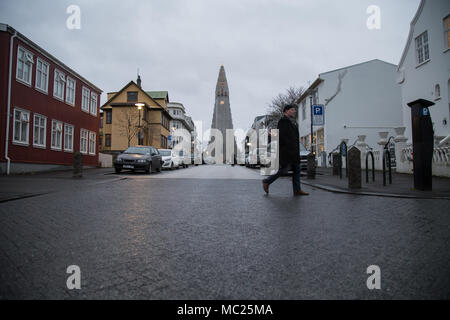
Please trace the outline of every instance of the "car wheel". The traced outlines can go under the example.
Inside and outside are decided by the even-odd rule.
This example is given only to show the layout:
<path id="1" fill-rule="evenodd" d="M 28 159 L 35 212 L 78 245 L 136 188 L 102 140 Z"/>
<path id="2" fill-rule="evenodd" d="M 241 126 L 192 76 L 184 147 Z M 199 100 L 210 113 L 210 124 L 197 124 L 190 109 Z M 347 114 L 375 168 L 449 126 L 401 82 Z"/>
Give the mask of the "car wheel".
<path id="1" fill-rule="evenodd" d="M 172 161 L 171 165 L 170 170 L 174 170 L 174 165 Z"/>
<path id="2" fill-rule="evenodd" d="M 161 171 L 161 166 L 159 166 L 156 170 L 156 172 L 160 173 Z"/>
<path id="3" fill-rule="evenodd" d="M 152 171 L 152 164 L 150 163 L 145 171 L 145 173 L 150 174 Z"/>
<path id="4" fill-rule="evenodd" d="M 119 168 L 115 168 L 115 173 L 120 173 L 122 170 Z"/>

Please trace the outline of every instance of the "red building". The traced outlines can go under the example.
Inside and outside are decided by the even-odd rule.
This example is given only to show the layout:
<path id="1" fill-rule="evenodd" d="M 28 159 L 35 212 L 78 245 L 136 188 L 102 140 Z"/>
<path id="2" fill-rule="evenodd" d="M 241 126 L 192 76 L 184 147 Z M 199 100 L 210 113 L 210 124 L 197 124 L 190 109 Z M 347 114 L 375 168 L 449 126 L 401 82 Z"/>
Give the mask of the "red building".
<path id="1" fill-rule="evenodd" d="M 0 173 L 4 174 L 57 169 L 72 165 L 74 152 L 79 151 L 83 154 L 83 166 L 98 166 L 99 108 L 101 90 L 40 47 L 8 25 L 0 24 Z"/>

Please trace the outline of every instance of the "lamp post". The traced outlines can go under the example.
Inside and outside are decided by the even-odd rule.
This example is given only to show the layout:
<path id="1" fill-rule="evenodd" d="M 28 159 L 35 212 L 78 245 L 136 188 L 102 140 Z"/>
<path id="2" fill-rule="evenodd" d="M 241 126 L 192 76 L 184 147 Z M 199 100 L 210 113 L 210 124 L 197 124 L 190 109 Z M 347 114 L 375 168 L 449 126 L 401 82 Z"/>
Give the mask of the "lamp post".
<path id="1" fill-rule="evenodd" d="M 143 106 L 144 108 L 145 104 L 143 103 L 136 103 L 135 105 L 138 109 L 139 113 L 138 122 L 138 129 L 139 127 L 138 136 L 138 143 L 140 146 L 141 142 L 141 136 L 142 136 L 140 120 L 141 122 L 141 111 Z"/>

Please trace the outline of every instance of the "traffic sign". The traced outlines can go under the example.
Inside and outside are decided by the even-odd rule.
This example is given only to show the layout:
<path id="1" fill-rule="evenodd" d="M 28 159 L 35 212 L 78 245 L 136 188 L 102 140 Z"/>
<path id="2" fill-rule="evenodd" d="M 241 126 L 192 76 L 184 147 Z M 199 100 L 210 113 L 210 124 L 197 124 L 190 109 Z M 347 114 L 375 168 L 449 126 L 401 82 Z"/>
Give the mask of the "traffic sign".
<path id="1" fill-rule="evenodd" d="M 323 126 L 325 121 L 324 112 L 324 106 L 322 105 L 313 105 L 313 125 L 316 126 Z"/>

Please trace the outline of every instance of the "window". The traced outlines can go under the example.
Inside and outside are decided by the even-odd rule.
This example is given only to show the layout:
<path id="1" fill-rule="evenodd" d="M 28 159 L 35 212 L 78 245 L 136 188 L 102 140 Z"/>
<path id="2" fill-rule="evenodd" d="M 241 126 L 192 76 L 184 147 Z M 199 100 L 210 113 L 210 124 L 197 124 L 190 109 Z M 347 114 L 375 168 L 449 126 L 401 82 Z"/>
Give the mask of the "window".
<path id="1" fill-rule="evenodd" d="M 90 108 L 89 106 L 90 102 L 90 90 L 84 87 L 83 86 L 82 93 L 82 110 L 88 112 L 89 112 Z"/>
<path id="2" fill-rule="evenodd" d="M 64 74 L 60 71 L 59 70 L 55 70 L 54 77 L 54 97 L 64 101 L 64 91 L 66 79 Z"/>
<path id="3" fill-rule="evenodd" d="M 107 110 L 105 111 L 106 115 L 106 124 L 111 124 L 112 122 L 112 110 Z"/>
<path id="4" fill-rule="evenodd" d="M 68 104 L 75 105 L 75 97 L 76 81 L 73 79 L 67 76 L 66 98 L 66 101 Z"/>
<path id="5" fill-rule="evenodd" d="M 306 100 L 304 100 L 302 104 L 302 120 L 305 120 L 306 118 Z"/>
<path id="6" fill-rule="evenodd" d="M 71 152 L 73 151 L 73 138 L 74 128 L 72 125 L 66 124 L 64 126 L 64 151 Z"/>
<path id="7" fill-rule="evenodd" d="M 161 140 L 160 145 L 161 143 L 161 148 L 167 148 L 167 137 L 166 137 L 162 135 L 161 136 Z"/>
<path id="8" fill-rule="evenodd" d="M 428 36 L 427 31 L 426 31 L 420 35 L 415 39 L 416 45 L 416 52 L 417 64 L 421 64 L 429 60 L 430 59 L 429 55 Z"/>
<path id="9" fill-rule="evenodd" d="M 53 120 L 52 121 L 52 125 L 51 144 L 51 148 L 55 150 L 59 150 L 59 152 L 62 148 L 62 135 L 63 123 L 59 121 Z"/>
<path id="10" fill-rule="evenodd" d="M 95 155 L 96 151 L 96 133 L 94 132 L 90 132 L 89 135 L 89 154 L 91 155 Z"/>
<path id="11" fill-rule="evenodd" d="M 92 92 L 91 95 L 91 99 L 90 110 L 91 114 L 96 115 L 97 115 L 97 103 L 98 97 L 96 93 Z"/>
<path id="12" fill-rule="evenodd" d="M 445 48 L 450 48 L 450 15 L 445 18 L 444 19 L 444 34 Z"/>
<path id="13" fill-rule="evenodd" d="M 436 100 L 440 98 L 441 97 L 440 86 L 441 85 L 437 84 L 435 86 L 435 98 Z"/>
<path id="14" fill-rule="evenodd" d="M 29 120 L 30 112 L 19 109 L 14 109 L 14 115 L 13 142 L 16 143 L 29 145 Z"/>
<path id="15" fill-rule="evenodd" d="M 46 117 L 36 114 L 34 116 L 33 125 L 34 129 L 33 130 L 33 146 L 46 148 Z"/>
<path id="16" fill-rule="evenodd" d="M 37 60 L 36 75 L 36 80 L 35 87 L 40 90 L 46 93 L 48 92 L 48 86 L 49 68 L 49 64 L 45 62 L 38 58 Z"/>
<path id="17" fill-rule="evenodd" d="M 105 147 L 111 147 L 111 134 L 106 134 L 105 137 Z"/>
<path id="18" fill-rule="evenodd" d="M 81 129 L 80 140 L 80 152 L 84 154 L 87 154 L 88 152 L 88 131 L 84 129 Z"/>
<path id="19" fill-rule="evenodd" d="M 138 98 L 138 92 L 127 92 L 127 102 L 137 102 Z"/>
<path id="20" fill-rule="evenodd" d="M 99 137 L 99 149 L 102 145 L 103 141 L 101 134 Z"/>
<path id="21" fill-rule="evenodd" d="M 18 47 L 17 61 L 16 74 L 16 79 L 25 83 L 29 85 L 31 85 L 32 73 L 32 66 L 34 62 L 33 57 L 33 55 L 22 47 Z"/>

